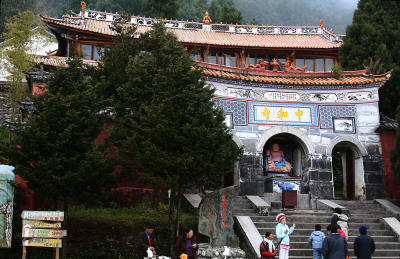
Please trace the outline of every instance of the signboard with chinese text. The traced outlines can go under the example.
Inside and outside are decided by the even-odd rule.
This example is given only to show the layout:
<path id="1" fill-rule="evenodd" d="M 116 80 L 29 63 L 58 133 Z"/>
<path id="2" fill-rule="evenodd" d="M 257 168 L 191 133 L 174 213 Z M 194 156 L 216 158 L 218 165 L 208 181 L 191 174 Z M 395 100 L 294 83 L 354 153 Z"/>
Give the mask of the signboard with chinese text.
<path id="1" fill-rule="evenodd" d="M 317 108 L 317 104 L 298 104 L 276 103 L 253 102 L 249 102 L 249 123 L 260 124 L 286 125 L 301 126 L 318 126 Z"/>
<path id="2" fill-rule="evenodd" d="M 24 219 L 36 220 L 55 221 L 63 221 L 64 219 L 64 212 L 60 211 L 32 211 L 24 210 L 21 216 L 23 220 Z"/>
<path id="3" fill-rule="evenodd" d="M 37 237 L 50 238 L 61 238 L 66 236 L 67 235 L 67 231 L 66 230 L 48 229 L 38 229 L 24 228 L 22 235 L 23 235 L 23 238 Z"/>
<path id="4" fill-rule="evenodd" d="M 53 239 L 37 238 L 33 238 L 31 239 L 27 239 L 23 241 L 23 246 L 43 247 L 47 247 L 60 248 L 62 247 L 62 240 L 60 239 Z"/>
<path id="5" fill-rule="evenodd" d="M 26 255 L 27 247 L 44 247 L 55 248 L 55 258 L 59 259 L 59 250 L 62 246 L 62 238 L 67 236 L 67 230 L 61 230 L 61 223 L 64 219 L 64 212 L 60 211 L 23 211 L 21 215 L 22 219 L 22 235 L 23 253 L 22 258 L 26 259 Z"/>

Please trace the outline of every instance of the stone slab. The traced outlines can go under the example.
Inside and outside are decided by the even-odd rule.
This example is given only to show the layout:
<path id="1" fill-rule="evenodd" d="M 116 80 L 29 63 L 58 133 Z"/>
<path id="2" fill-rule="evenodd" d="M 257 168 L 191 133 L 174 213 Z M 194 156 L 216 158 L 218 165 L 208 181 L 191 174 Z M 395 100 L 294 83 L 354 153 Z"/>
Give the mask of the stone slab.
<path id="1" fill-rule="evenodd" d="M 397 217 L 400 217 L 400 208 L 391 202 L 385 199 L 375 199 L 375 201 L 388 211 L 389 211 Z"/>
<path id="2" fill-rule="evenodd" d="M 259 248 L 262 241 L 262 238 L 259 232 L 253 222 L 249 216 L 236 216 L 236 220 L 238 224 L 238 227 L 248 246 L 254 256 L 254 258 L 260 258 L 260 253 Z"/>
<path id="3" fill-rule="evenodd" d="M 251 203 L 253 207 L 257 208 L 258 211 L 261 216 L 265 215 L 269 215 L 268 214 L 271 209 L 271 205 L 258 196 L 247 195 L 246 197 Z"/>
<path id="4" fill-rule="evenodd" d="M 399 242 L 400 242 L 400 223 L 396 218 L 392 217 L 387 217 L 389 218 L 382 218 L 383 222 L 391 229 L 396 236 Z"/>
<path id="5" fill-rule="evenodd" d="M 185 199 L 187 200 L 192 207 L 198 209 L 201 202 L 202 198 L 199 194 L 184 194 Z"/>
<path id="6" fill-rule="evenodd" d="M 349 209 L 334 202 L 330 200 L 318 199 L 317 200 L 317 204 L 316 202 L 317 209 L 325 209 L 332 210 L 332 211 L 336 208 L 340 208 L 344 214 L 349 215 L 350 213 Z"/>

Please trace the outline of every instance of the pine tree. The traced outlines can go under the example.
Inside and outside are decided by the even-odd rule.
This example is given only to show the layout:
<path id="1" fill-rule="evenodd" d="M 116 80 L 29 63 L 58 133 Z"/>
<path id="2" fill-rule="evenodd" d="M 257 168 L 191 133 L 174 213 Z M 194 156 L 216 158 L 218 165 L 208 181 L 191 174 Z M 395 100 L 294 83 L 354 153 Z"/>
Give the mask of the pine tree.
<path id="1" fill-rule="evenodd" d="M 380 98 L 380 111 L 390 117 L 394 118 L 396 108 L 400 103 L 400 46 L 398 43 L 400 40 L 400 2 L 392 1 L 360 0 L 358 7 L 354 14 L 353 23 L 349 25 L 346 31 L 346 36 L 340 51 L 341 62 L 345 70 L 362 69 L 371 63 L 380 62 L 382 66 L 381 70 L 371 71 L 377 73 L 382 73 L 393 69 L 392 78 L 379 90 Z"/>
<path id="2" fill-rule="evenodd" d="M 215 186 L 219 185 L 224 174 L 233 170 L 234 161 L 238 158 L 240 150 L 232 141 L 232 136 L 223 122 L 224 116 L 221 110 L 214 109 L 213 96 L 213 91 L 206 86 L 199 69 L 195 69 L 190 58 L 174 36 L 168 33 L 162 25 L 156 24 L 150 32 L 143 34 L 136 43 L 137 48 L 131 48 L 131 52 L 121 51 L 120 48 L 126 50 L 127 43 L 116 46 L 114 50 L 106 54 L 103 67 L 105 71 L 114 67 L 119 66 L 124 71 L 117 84 L 118 88 L 114 92 L 108 90 L 111 86 L 111 81 L 104 83 L 108 86 L 103 88 L 114 102 L 113 115 L 116 123 L 108 139 L 116 149 L 118 160 L 127 172 L 141 172 L 141 180 L 152 183 L 154 188 L 165 191 L 171 189 L 170 216 L 171 256 L 174 252 L 173 246 L 176 232 L 176 218 L 179 214 L 177 205 L 184 191 L 191 187 L 201 184 Z M 116 54 L 125 56 L 110 58 Z M 124 60 L 118 65 L 115 61 Z M 105 77 L 102 82 L 109 80 Z"/>
<path id="3" fill-rule="evenodd" d="M 112 183 L 110 173 L 112 169 L 105 158 L 103 151 L 98 151 L 92 142 L 98 135 L 103 125 L 100 115 L 101 108 L 91 76 L 92 72 L 88 72 L 82 65 L 80 61 L 71 61 L 68 68 L 57 71 L 51 79 L 46 92 L 42 95 L 33 98 L 36 113 L 31 117 L 27 126 L 19 130 L 13 140 L 14 145 L 10 151 L 13 164 L 16 168 L 16 172 L 28 181 L 29 186 L 40 196 L 63 202 L 65 206 L 72 202 L 86 203 L 90 204 L 101 203 L 108 185 Z"/>
<path id="4" fill-rule="evenodd" d="M 161 18 L 172 19 L 178 18 L 177 17 L 179 11 L 179 7 L 180 7 L 176 0 L 144 0 L 143 5 L 143 11 L 146 16 Z"/>

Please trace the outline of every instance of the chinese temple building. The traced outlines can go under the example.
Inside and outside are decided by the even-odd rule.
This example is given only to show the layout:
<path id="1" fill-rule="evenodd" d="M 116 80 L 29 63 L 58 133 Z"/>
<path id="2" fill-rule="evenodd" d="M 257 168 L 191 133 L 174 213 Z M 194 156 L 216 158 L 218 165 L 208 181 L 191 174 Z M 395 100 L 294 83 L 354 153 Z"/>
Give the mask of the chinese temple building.
<path id="1" fill-rule="evenodd" d="M 322 19 L 318 26 L 267 26 L 212 24 L 210 18 L 206 15 L 202 23 L 172 20 L 166 20 L 132 16 L 127 25 L 137 27 L 137 32 L 141 33 L 151 30 L 153 23 L 161 22 L 174 34 L 191 55 L 192 59 L 201 67 L 209 85 L 215 89 L 215 104 L 224 110 L 227 124 L 233 135 L 233 141 L 244 148 L 244 156 L 238 163 L 232 175 L 226 179 L 226 185 L 239 185 L 241 195 L 279 192 L 284 188 L 292 188 L 303 194 L 309 194 L 311 198 L 371 199 L 385 196 L 383 167 L 380 134 L 375 131 L 380 125 L 378 89 L 384 85 L 391 74 L 375 75 L 367 74 L 367 70 L 345 71 L 339 75 L 331 72 L 339 60 L 339 49 L 342 44 L 342 36 L 333 34 L 324 28 Z M 65 66 L 73 46 L 79 51 L 85 63 L 96 64 L 105 48 L 112 45 L 117 36 L 110 26 L 117 14 L 84 10 L 79 15 L 60 18 L 41 17 L 57 38 L 59 47 L 55 55 L 41 56 L 39 61 L 48 67 Z M 43 84 L 32 80 L 33 92 L 40 92 Z"/>

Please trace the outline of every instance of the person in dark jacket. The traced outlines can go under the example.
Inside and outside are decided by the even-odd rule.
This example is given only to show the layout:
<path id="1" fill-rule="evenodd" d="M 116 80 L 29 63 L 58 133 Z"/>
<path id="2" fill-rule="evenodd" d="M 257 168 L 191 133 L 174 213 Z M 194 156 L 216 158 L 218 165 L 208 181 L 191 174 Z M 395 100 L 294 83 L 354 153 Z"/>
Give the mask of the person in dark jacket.
<path id="1" fill-rule="evenodd" d="M 354 252 L 358 259 L 371 259 L 371 255 L 374 253 L 375 249 L 375 244 L 373 238 L 367 235 L 367 227 L 363 225 L 359 229 L 360 236 L 355 239 L 354 244 Z"/>
<path id="2" fill-rule="evenodd" d="M 179 237 L 175 246 L 175 248 L 176 254 L 178 258 L 183 253 L 187 255 L 189 259 L 197 259 L 197 252 L 198 246 L 192 229 L 185 229 L 184 233 Z"/>
<path id="3" fill-rule="evenodd" d="M 341 234 L 337 233 L 337 230 L 336 225 L 328 225 L 327 229 L 328 233 L 328 236 L 324 239 L 321 251 L 324 257 L 324 259 L 344 259 L 347 257 L 348 251 L 348 247 L 347 243 L 345 239 Z"/>
<path id="4" fill-rule="evenodd" d="M 265 233 L 265 237 L 263 240 L 260 245 L 260 250 L 261 258 L 259 259 L 274 259 L 277 253 L 277 252 L 276 248 L 273 242 L 273 235 L 271 232 L 267 232 Z"/>
<path id="5" fill-rule="evenodd" d="M 142 259 L 148 255 L 146 250 L 150 249 L 153 252 L 154 256 L 156 253 L 151 235 L 154 231 L 154 226 L 151 224 L 146 224 L 146 227 L 144 232 L 140 232 L 137 238 L 137 257 L 138 259 Z"/>

